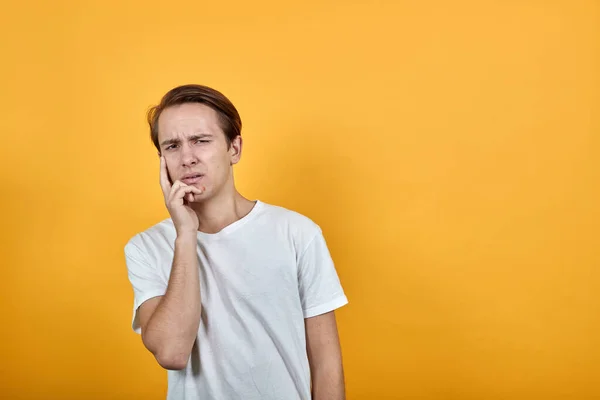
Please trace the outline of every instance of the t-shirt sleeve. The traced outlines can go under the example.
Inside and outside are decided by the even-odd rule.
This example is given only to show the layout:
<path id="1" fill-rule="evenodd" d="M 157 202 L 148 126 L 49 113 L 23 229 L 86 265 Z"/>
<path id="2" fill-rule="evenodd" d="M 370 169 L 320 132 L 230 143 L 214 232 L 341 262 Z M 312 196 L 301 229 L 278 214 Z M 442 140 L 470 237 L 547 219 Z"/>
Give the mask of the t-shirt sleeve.
<path id="1" fill-rule="evenodd" d="M 157 272 L 156 267 L 149 261 L 147 253 L 141 250 L 133 241 L 129 241 L 125 246 L 124 250 L 129 280 L 132 286 L 134 294 L 132 324 L 132 328 L 136 333 L 141 334 L 141 327 L 139 322 L 138 311 L 139 306 L 147 300 L 153 297 L 164 295 L 167 289 L 167 285 Z"/>
<path id="2" fill-rule="evenodd" d="M 344 292 L 328 248 L 321 229 L 319 227 L 317 232 L 311 240 L 307 247 L 298 259 L 298 272 L 299 290 L 304 317 L 307 318 L 319 315 L 336 309 L 348 303 L 348 300 Z"/>

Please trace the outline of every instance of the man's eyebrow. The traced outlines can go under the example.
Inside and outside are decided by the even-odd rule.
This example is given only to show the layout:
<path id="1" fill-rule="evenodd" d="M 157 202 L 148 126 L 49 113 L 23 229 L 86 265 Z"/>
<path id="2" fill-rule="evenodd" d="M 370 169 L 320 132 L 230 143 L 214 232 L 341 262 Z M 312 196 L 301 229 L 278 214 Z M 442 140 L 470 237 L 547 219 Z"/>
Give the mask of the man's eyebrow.
<path id="1" fill-rule="evenodd" d="M 168 139 L 163 141 L 160 145 L 163 146 L 172 144 L 176 144 L 180 143 L 180 139 L 176 138 L 172 139 Z"/>
<path id="2" fill-rule="evenodd" d="M 212 137 L 212 135 L 207 133 L 200 133 L 202 134 L 198 134 L 190 136 L 187 139 L 191 141 L 200 139 Z M 182 141 L 178 138 L 174 138 L 172 139 L 168 139 L 161 142 L 160 146 L 164 146 L 174 144 L 178 144 Z"/>

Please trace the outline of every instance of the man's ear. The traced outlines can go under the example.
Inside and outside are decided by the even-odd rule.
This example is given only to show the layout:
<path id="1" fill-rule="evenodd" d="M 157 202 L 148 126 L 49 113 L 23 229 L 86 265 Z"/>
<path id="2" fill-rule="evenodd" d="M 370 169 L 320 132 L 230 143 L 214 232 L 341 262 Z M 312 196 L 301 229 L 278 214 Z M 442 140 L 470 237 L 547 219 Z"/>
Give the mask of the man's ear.
<path id="1" fill-rule="evenodd" d="M 241 135 L 237 135 L 231 142 L 230 149 L 229 148 L 230 156 L 230 163 L 231 165 L 236 164 L 240 161 L 242 150 L 243 141 Z"/>

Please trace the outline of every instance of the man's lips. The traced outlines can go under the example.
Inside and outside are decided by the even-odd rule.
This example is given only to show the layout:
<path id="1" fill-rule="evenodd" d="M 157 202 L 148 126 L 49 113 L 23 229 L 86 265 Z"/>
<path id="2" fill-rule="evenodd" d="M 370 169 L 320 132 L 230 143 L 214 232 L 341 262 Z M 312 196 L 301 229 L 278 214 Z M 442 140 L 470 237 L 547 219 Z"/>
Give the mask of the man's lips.
<path id="1" fill-rule="evenodd" d="M 196 174 L 192 175 L 187 175 L 180 180 L 186 184 L 193 184 L 199 182 L 203 177 L 203 175 L 201 174 Z"/>

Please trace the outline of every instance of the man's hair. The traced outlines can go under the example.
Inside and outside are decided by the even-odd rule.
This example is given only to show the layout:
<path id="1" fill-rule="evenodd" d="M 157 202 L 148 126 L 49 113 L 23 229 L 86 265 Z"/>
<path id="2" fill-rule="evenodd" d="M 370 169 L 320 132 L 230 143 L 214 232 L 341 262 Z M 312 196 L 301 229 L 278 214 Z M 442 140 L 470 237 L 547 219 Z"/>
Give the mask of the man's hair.
<path id="1" fill-rule="evenodd" d="M 160 145 L 158 141 L 158 121 L 161 114 L 166 108 L 187 103 L 201 103 L 215 110 L 218 115 L 221 128 L 225 134 L 226 141 L 229 148 L 234 138 L 241 134 L 242 122 L 237 110 L 228 98 L 218 91 L 206 86 L 194 84 L 189 84 L 176 87 L 172 89 L 164 95 L 159 104 L 150 108 L 147 113 L 147 120 L 150 127 L 150 132 L 151 138 L 155 146 L 160 154 Z"/>

